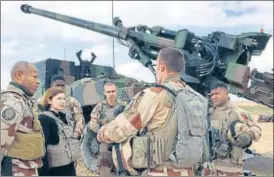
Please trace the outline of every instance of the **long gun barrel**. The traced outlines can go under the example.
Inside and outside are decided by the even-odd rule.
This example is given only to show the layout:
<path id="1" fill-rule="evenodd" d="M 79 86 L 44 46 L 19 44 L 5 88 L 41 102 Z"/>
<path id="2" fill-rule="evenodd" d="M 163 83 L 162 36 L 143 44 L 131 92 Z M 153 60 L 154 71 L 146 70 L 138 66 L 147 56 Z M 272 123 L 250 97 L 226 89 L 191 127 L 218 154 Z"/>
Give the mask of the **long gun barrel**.
<path id="1" fill-rule="evenodd" d="M 168 40 L 164 38 L 149 36 L 150 38 L 147 38 L 148 36 L 138 32 L 132 31 L 128 31 L 130 32 L 123 31 L 127 34 L 120 33 L 122 32 L 116 28 L 111 26 L 98 23 L 85 20 L 84 20 L 77 18 L 48 11 L 32 7 L 32 6 L 25 4 L 21 6 L 21 10 L 26 13 L 31 13 L 39 15 L 45 17 L 49 18 L 66 23 L 91 30 L 99 33 L 118 38 L 125 40 L 126 40 L 128 36 L 130 37 L 137 38 L 140 40 L 146 41 L 154 45 L 161 47 L 165 47 L 167 46 L 174 47 L 174 41 L 172 40 Z M 113 22 L 116 27 L 120 23 L 118 22 L 123 22 L 117 17 L 115 17 Z"/>
<path id="2" fill-rule="evenodd" d="M 252 80 L 250 73 L 250 69 L 248 65 L 253 55 L 260 55 L 265 48 L 269 40 L 272 35 L 262 32 L 253 32 L 243 33 L 239 35 L 232 35 L 219 31 L 213 32 L 207 36 L 198 36 L 186 29 L 174 31 L 160 27 L 161 26 L 149 27 L 141 25 L 125 28 L 118 16 L 113 19 L 113 26 L 98 23 L 56 13 L 40 9 L 25 4 L 21 6 L 22 12 L 36 14 L 48 18 L 83 28 L 116 38 L 120 44 L 127 46 L 129 49 L 129 54 L 130 58 L 137 60 L 150 69 L 155 74 L 152 61 L 156 59 L 161 49 L 168 47 L 175 48 L 181 51 L 185 57 L 185 71 L 181 75 L 184 80 L 197 91 L 204 95 L 205 90 L 209 88 L 210 84 L 217 81 L 221 81 L 230 84 L 230 93 L 238 95 L 250 97 L 248 85 L 249 80 Z M 259 97 L 257 102 L 261 102 L 269 105 L 269 100 L 264 97 Z M 262 87 L 268 87 L 267 85 Z"/>
<path id="3" fill-rule="evenodd" d="M 108 25 L 98 23 L 85 20 L 69 16 L 56 13 L 36 8 L 33 7 L 29 5 L 23 4 L 25 5 L 21 5 L 21 10 L 25 13 L 31 13 L 56 20 L 83 28 L 87 29 L 103 34 L 120 39 L 124 40 L 129 40 L 129 41 L 132 45 L 135 45 L 134 41 L 130 41 L 129 38 L 129 37 L 133 38 L 137 38 L 139 40 L 161 48 L 166 47 L 174 47 L 174 41 L 172 40 L 154 36 L 149 35 L 134 31 L 128 31 L 123 27 L 122 22 L 118 17 L 114 17 L 113 23 L 116 27 L 116 28 Z M 144 57 L 142 64 L 144 64 L 147 68 L 151 64 L 150 60 L 143 56 Z M 137 49 L 136 50 L 142 53 L 140 49 L 138 50 L 137 46 L 133 46 Z M 117 26 L 120 26 L 118 30 Z"/>
<path id="4" fill-rule="evenodd" d="M 31 13 L 39 15 L 45 17 L 49 18 L 66 23 L 91 30 L 97 32 L 110 36 L 115 37 L 119 37 L 119 31 L 114 27 L 98 23 L 91 22 L 77 18 L 64 15 L 55 13 L 48 11 L 32 7 L 32 6 L 24 4 L 25 5 L 21 5 L 21 10 L 25 13 Z"/>

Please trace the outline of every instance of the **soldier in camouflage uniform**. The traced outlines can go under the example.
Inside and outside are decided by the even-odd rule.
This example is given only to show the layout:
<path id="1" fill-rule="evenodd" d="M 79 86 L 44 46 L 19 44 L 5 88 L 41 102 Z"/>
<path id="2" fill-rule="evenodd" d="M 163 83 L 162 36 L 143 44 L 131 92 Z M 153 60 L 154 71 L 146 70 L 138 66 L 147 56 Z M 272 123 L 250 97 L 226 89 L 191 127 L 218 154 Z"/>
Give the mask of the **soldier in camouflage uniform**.
<path id="1" fill-rule="evenodd" d="M 0 153 L 1 169 L 1 175 L 10 176 L 38 176 L 37 169 L 43 165 L 41 158 L 45 155 L 44 139 L 40 123 L 34 115 L 32 110 L 33 103 L 31 98 L 36 91 L 39 85 L 38 72 L 34 66 L 28 62 L 20 61 L 14 65 L 11 71 L 11 77 L 12 81 L 8 86 L 7 90 L 1 92 L 1 149 Z"/>
<path id="2" fill-rule="evenodd" d="M 111 143 L 119 143 L 120 155 L 113 149 L 113 161 L 117 170 L 122 170 L 122 175 L 141 175 L 133 167 L 131 140 L 140 131 L 146 129 L 148 133 L 153 133 L 158 140 L 161 139 L 164 140 L 152 145 L 155 149 L 157 154 L 153 155 L 153 158 L 158 158 L 163 160 L 163 164 L 156 164 L 156 166 L 152 168 L 149 167 L 143 171 L 142 175 L 149 176 L 193 176 L 194 173 L 193 168 L 185 168 L 175 169 L 172 165 L 169 159 L 169 155 L 172 150 L 172 145 L 177 133 L 177 130 L 165 125 L 176 125 L 176 118 L 173 119 L 173 108 L 172 95 L 166 90 L 160 87 L 150 87 L 139 93 L 133 97 L 131 102 L 126 107 L 124 111 L 113 120 L 99 129 L 97 137 L 100 142 Z M 175 49 L 169 48 L 165 48 L 160 51 L 157 59 L 156 70 L 157 84 L 169 83 L 174 84 L 179 87 L 183 87 L 186 85 L 180 78 L 180 74 L 184 69 L 184 58 L 182 53 Z M 143 144 L 139 144 L 139 148 L 135 149 L 136 153 L 139 149 L 143 149 Z M 123 169 L 119 167 L 119 155 Z M 168 132 L 167 134 L 163 134 L 160 132 Z M 151 159 L 154 160 L 147 163 L 153 163 L 155 159 Z M 127 173 L 123 173 L 125 169 Z M 147 158 L 150 158 L 149 153 Z M 143 159 L 145 163 L 147 160 Z"/>
<path id="3" fill-rule="evenodd" d="M 107 82 L 104 86 L 104 94 L 106 99 L 101 103 L 97 104 L 92 111 L 90 115 L 90 123 L 89 123 L 91 131 L 97 132 L 98 130 L 101 126 L 102 125 L 106 124 L 115 118 L 114 113 L 114 111 L 118 109 L 121 106 L 125 106 L 126 104 L 126 102 L 118 100 L 117 97 L 117 88 L 115 84 L 111 82 Z"/>
<path id="4" fill-rule="evenodd" d="M 103 125 L 107 124 L 109 122 L 115 118 L 117 114 L 123 110 L 127 103 L 123 101 L 117 99 L 117 89 L 116 85 L 112 82 L 107 82 L 104 86 L 104 90 L 105 100 L 102 102 L 97 104 L 93 109 L 90 115 L 90 121 L 88 125 L 91 131 L 97 133 L 99 128 Z M 107 176 L 110 174 L 111 168 L 111 156 L 109 151 L 108 153 L 108 146 L 110 146 L 106 143 L 101 143 L 100 146 L 100 156 L 98 159 L 99 162 L 98 167 L 98 171 L 94 172 L 98 175 L 100 172 L 100 176 Z M 82 162 L 80 166 L 79 164 L 79 168 L 86 168 Z M 80 175 L 85 175 L 89 175 L 89 173 L 85 173 Z M 104 162 L 109 161 L 109 163 L 103 163 L 104 160 Z"/>
<path id="5" fill-rule="evenodd" d="M 75 137 L 78 138 L 82 135 L 85 122 L 83 115 L 83 111 L 80 103 L 74 98 L 70 96 L 67 96 L 66 99 L 66 104 L 64 112 L 65 111 L 69 111 L 72 115 L 73 120 L 71 121 L 75 121 L 75 127 L 74 134 L 75 132 Z M 57 75 L 53 75 L 51 79 L 51 87 L 59 87 L 63 89 L 65 89 L 65 81 L 64 77 Z M 36 103 L 34 110 L 37 115 L 39 115 L 42 111 L 40 108 L 40 103 L 41 98 L 39 98 Z"/>
<path id="6" fill-rule="evenodd" d="M 217 151 L 217 159 L 212 162 L 212 167 L 215 175 L 220 176 L 243 176 L 243 153 L 244 149 L 249 147 L 253 141 L 258 141 L 261 136 L 261 129 L 255 123 L 251 118 L 249 114 L 233 106 L 229 99 L 229 93 L 227 85 L 223 83 L 216 83 L 212 85 L 211 94 L 211 99 L 214 106 L 212 111 L 211 109 L 211 126 L 220 130 L 220 146 Z"/>

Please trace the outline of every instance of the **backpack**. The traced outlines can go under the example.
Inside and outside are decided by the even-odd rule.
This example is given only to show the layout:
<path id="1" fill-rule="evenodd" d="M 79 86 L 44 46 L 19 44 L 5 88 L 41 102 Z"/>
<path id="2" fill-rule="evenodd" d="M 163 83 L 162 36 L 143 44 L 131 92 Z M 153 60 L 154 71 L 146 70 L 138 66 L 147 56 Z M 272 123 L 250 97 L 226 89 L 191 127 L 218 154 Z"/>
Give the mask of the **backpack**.
<path id="1" fill-rule="evenodd" d="M 199 162 L 203 161 L 204 151 L 205 153 L 206 135 L 206 119 L 208 111 L 208 102 L 206 98 L 196 91 L 187 85 L 183 88 L 169 82 L 162 85 L 155 84 L 155 86 L 161 87 L 167 90 L 173 94 L 175 102 L 175 110 L 177 117 L 177 126 L 178 130 L 176 138 L 173 145 L 173 150 L 170 155 L 170 159 L 173 165 L 177 168 L 185 168 L 192 167 L 196 166 Z"/>

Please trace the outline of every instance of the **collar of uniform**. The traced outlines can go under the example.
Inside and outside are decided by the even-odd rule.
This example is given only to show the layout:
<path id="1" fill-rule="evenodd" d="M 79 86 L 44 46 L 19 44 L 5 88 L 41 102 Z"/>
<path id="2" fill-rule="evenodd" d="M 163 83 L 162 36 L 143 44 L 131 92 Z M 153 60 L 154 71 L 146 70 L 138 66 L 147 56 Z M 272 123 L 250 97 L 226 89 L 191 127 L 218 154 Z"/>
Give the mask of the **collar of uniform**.
<path id="1" fill-rule="evenodd" d="M 230 108 L 234 107 L 233 106 L 230 100 L 229 100 L 226 102 L 221 106 L 215 108 L 219 110 L 224 110 Z"/>
<path id="2" fill-rule="evenodd" d="M 181 79 L 180 78 L 180 74 L 174 73 L 171 74 L 167 76 L 167 78 L 162 82 L 165 83 L 166 83 L 170 81 L 180 81 Z"/>
<path id="3" fill-rule="evenodd" d="M 9 84 L 8 89 L 15 89 L 23 95 L 25 95 L 30 98 L 31 97 L 34 95 L 32 94 L 23 86 L 22 85 L 11 81 Z"/>
<path id="4" fill-rule="evenodd" d="M 105 99 L 103 102 L 103 104 L 108 107 L 111 108 L 115 107 L 119 102 L 117 99 L 116 100 L 113 106 L 109 105 Z"/>

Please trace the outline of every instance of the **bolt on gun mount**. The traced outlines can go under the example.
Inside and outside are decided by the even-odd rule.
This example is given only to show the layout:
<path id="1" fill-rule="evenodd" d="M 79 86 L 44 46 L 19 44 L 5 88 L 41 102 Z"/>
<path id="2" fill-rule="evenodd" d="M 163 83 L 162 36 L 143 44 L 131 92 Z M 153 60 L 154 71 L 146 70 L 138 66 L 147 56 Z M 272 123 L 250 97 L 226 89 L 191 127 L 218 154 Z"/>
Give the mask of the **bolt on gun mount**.
<path id="1" fill-rule="evenodd" d="M 40 9 L 25 4 L 21 6 L 21 10 L 26 13 L 30 13 L 83 28 L 109 36 L 117 38 L 120 44 L 129 47 L 129 54 L 130 58 L 137 60 L 150 69 L 155 74 L 152 61 L 156 59 L 161 49 L 167 47 L 175 48 L 183 52 L 186 64 L 185 69 L 181 76 L 183 80 L 197 91 L 204 95 L 206 90 L 212 82 L 221 81 L 230 85 L 230 93 L 243 96 L 248 95 L 248 99 L 252 99 L 248 89 L 248 83 L 250 79 L 250 69 L 248 65 L 251 60 L 251 55 L 260 55 L 265 48 L 271 36 L 272 35 L 262 32 L 253 32 L 243 33 L 239 35 L 232 35 L 219 31 L 213 32 L 207 36 L 198 36 L 186 29 L 175 31 L 170 30 L 157 26 L 152 28 L 142 25 L 126 28 L 123 25 L 121 20 L 117 17 L 114 18 L 113 23 L 115 27 L 64 15 Z M 262 100 L 254 100 L 269 105 L 269 100 L 266 100 L 266 97 L 257 97 Z M 273 100 L 271 104 L 273 105 Z"/>

